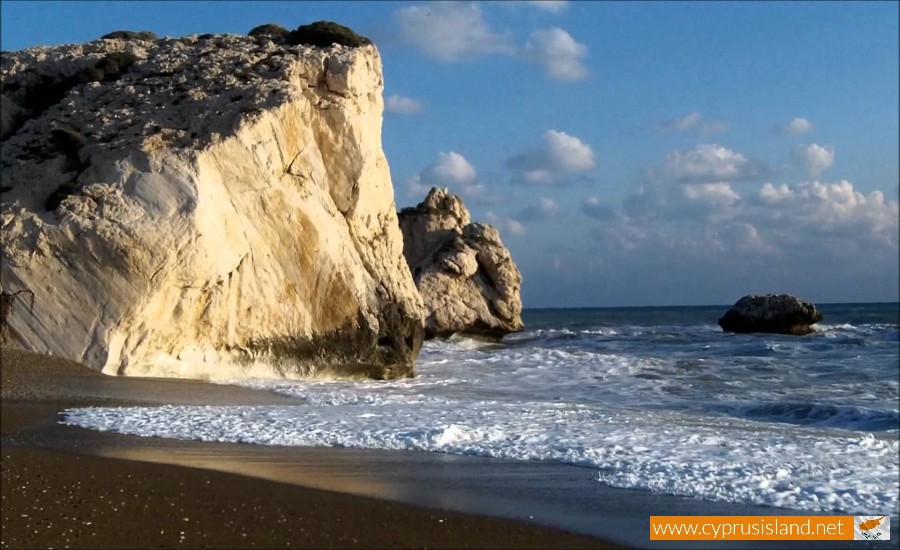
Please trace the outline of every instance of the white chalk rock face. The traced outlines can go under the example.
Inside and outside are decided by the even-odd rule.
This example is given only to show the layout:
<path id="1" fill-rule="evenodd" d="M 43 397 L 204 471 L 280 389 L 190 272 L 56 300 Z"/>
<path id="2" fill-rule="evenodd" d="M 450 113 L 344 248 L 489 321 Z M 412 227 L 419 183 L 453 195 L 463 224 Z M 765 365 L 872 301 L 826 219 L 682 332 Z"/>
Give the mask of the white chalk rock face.
<path id="1" fill-rule="evenodd" d="M 424 302 L 426 311 L 425 338 L 444 337 L 459 334 L 497 341 L 508 333 L 522 331 L 521 274 L 501 240 L 498 231 L 491 226 L 470 221 L 470 214 L 459 197 L 451 194 L 447 189 L 432 188 L 423 202 L 415 207 L 403 209 L 399 215 L 404 241 L 404 253 Z"/>
<path id="2" fill-rule="evenodd" d="M 72 359 L 111 374 L 212 378 L 256 376 L 365 376 L 384 378 L 411 375 L 422 338 L 423 307 L 404 258 L 388 165 L 381 147 L 383 73 L 377 48 L 282 46 L 267 40 L 228 34 L 154 40 L 100 40 L 81 45 L 35 48 L 3 55 L 2 235 L 2 332 L 7 343 Z"/>

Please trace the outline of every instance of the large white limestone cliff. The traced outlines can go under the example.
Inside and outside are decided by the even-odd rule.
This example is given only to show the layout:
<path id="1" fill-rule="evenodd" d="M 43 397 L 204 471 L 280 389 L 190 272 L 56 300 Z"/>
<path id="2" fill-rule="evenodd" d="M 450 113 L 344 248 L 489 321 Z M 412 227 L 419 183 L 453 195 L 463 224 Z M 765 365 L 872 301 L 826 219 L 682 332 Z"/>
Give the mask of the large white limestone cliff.
<path id="1" fill-rule="evenodd" d="M 214 378 L 253 376 L 366 376 L 385 378 L 410 375 L 422 340 L 423 307 L 404 258 L 388 164 L 381 148 L 382 70 L 377 48 L 282 46 L 266 39 L 232 35 L 204 35 L 156 40 L 106 40 L 4 53 L 2 64 L 2 240 L 0 322 L 5 343 L 80 361 L 110 374 Z"/>

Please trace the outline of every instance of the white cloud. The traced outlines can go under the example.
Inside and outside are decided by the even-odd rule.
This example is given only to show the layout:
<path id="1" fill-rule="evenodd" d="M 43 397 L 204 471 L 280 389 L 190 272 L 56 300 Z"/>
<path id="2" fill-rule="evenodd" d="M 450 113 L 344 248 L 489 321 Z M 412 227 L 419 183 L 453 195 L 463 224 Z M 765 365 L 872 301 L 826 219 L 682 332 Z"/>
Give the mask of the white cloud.
<path id="1" fill-rule="evenodd" d="M 728 183 L 720 183 L 694 184 L 690 184 L 682 186 L 682 192 L 684 197 L 689 201 L 708 204 L 714 206 L 730 206 L 740 200 L 740 195 L 732 189 Z"/>
<path id="2" fill-rule="evenodd" d="M 703 118 L 701 114 L 697 112 L 693 112 L 680 118 L 662 122 L 658 126 L 661 131 L 689 131 L 701 136 L 707 136 L 724 132 L 727 128 L 727 123 L 720 120 L 707 120 Z"/>
<path id="3" fill-rule="evenodd" d="M 567 0 L 522 0 L 524 1 L 512 2 L 504 2 L 508 4 L 527 5 L 541 11 L 545 11 L 557 15 L 563 12 L 568 3 Z"/>
<path id="4" fill-rule="evenodd" d="M 770 183 L 764 184 L 755 197 L 760 207 L 752 214 L 765 219 L 768 223 L 788 227 L 795 226 L 794 230 L 801 230 L 800 234 L 827 233 L 838 237 L 857 238 L 867 235 L 885 243 L 892 243 L 896 247 L 898 240 L 898 201 L 885 200 L 884 192 L 874 191 L 866 195 L 856 190 L 851 182 L 843 180 L 831 183 L 815 181 L 791 185 L 782 184 L 777 186 Z"/>
<path id="5" fill-rule="evenodd" d="M 715 221 L 729 218 L 742 199 L 741 194 L 732 187 L 732 183 L 757 179 L 770 172 L 767 166 L 760 162 L 751 160 L 739 152 L 717 145 L 703 144 L 686 151 L 674 151 L 668 154 L 662 169 L 651 168 L 645 170 L 642 178 L 623 202 L 623 209 L 627 215 L 637 220 L 670 219 Z"/>
<path id="6" fill-rule="evenodd" d="M 759 179 L 767 175 L 771 171 L 762 162 L 749 160 L 742 154 L 722 146 L 711 144 L 702 144 L 686 151 L 676 151 L 669 154 L 666 159 L 665 174 L 680 183 L 705 183 L 743 181 Z"/>
<path id="7" fill-rule="evenodd" d="M 640 280 L 649 288 L 661 285 L 694 295 L 692 301 L 711 300 L 712 293 L 739 296 L 750 291 L 784 291 L 802 293 L 811 288 L 850 297 L 865 289 L 864 295 L 895 297 L 900 234 L 900 207 L 897 200 L 888 200 L 882 191 L 862 192 L 847 180 L 832 182 L 813 181 L 796 184 L 765 183 L 740 195 L 725 184 L 711 184 L 655 187 L 644 182 L 641 193 L 662 189 L 661 199 L 653 202 L 654 212 L 640 219 L 622 214 L 588 229 L 594 245 L 589 255 L 616 259 L 605 266 L 604 279 L 609 281 Z M 687 212 L 702 212 L 704 207 L 718 214 L 710 216 L 683 215 Z"/>
<path id="8" fill-rule="evenodd" d="M 514 172 L 516 179 L 525 183 L 556 185 L 568 183 L 572 177 L 585 172 L 595 167 L 594 155 L 591 148 L 576 137 L 554 130 L 548 130 L 543 137 L 543 146 L 538 149 L 530 149 L 509 158 L 505 165 Z"/>
<path id="9" fill-rule="evenodd" d="M 560 131 L 549 130 L 545 133 L 544 138 L 548 158 L 554 166 L 564 171 L 577 172 L 588 170 L 595 166 L 594 156 L 590 147 L 577 138 Z"/>
<path id="10" fill-rule="evenodd" d="M 742 200 L 741 195 L 726 182 L 674 185 L 666 181 L 643 181 L 624 201 L 623 205 L 626 215 L 636 222 L 652 224 L 659 222 L 680 221 L 703 224 L 714 224 L 733 218 Z"/>
<path id="11" fill-rule="evenodd" d="M 540 197 L 536 203 L 530 205 L 521 211 L 517 217 L 522 220 L 529 221 L 550 219 L 556 217 L 560 212 L 560 208 L 557 202 L 550 198 L 544 197 Z"/>
<path id="12" fill-rule="evenodd" d="M 526 227 L 522 224 L 514 219 L 510 218 L 506 219 L 505 227 L 506 231 L 512 235 L 517 236 L 522 235 L 526 233 Z"/>
<path id="13" fill-rule="evenodd" d="M 461 154 L 452 151 L 448 153 L 439 153 L 437 161 L 422 172 L 422 176 L 424 180 L 437 182 L 447 185 L 458 184 L 463 186 L 474 184 L 477 177 L 477 173 L 475 169 Z"/>
<path id="14" fill-rule="evenodd" d="M 448 153 L 440 152 L 435 162 L 423 169 L 419 174 L 409 179 L 407 195 L 411 197 L 424 197 L 432 187 L 445 187 L 469 200 L 482 204 L 493 202 L 493 198 L 486 187 L 479 182 L 477 171 L 464 156 L 454 151 Z"/>
<path id="15" fill-rule="evenodd" d="M 720 241 L 723 235 L 741 236 L 741 243 L 754 243 L 783 258 L 798 254 L 815 254 L 825 259 L 829 254 L 838 255 L 854 250 L 897 249 L 900 224 L 900 209 L 897 201 L 886 200 L 883 191 L 872 191 L 867 195 L 855 189 L 851 182 L 842 180 L 830 183 L 814 181 L 790 185 L 765 183 L 757 191 L 749 192 L 742 197 L 725 183 L 680 186 L 681 194 L 671 192 L 652 203 L 652 211 L 639 220 L 635 217 L 623 216 L 617 220 L 616 225 L 641 225 L 646 231 L 640 233 L 643 239 L 648 239 L 659 233 L 658 241 L 668 234 L 701 235 L 711 231 Z M 607 232 L 595 232 L 595 236 L 628 234 L 627 228 L 609 228 Z M 700 217 L 705 208 L 720 215 Z M 634 194 L 646 193 L 646 189 L 640 188 Z M 631 249 L 637 246 L 636 242 L 624 248 Z M 734 244 L 735 239 L 724 242 Z"/>
<path id="16" fill-rule="evenodd" d="M 593 228 L 589 234 L 600 244 L 605 252 L 618 254 L 632 252 L 643 247 L 651 238 L 650 228 L 647 224 L 635 223 L 627 217 L 622 217 L 614 224 L 606 224 Z"/>
<path id="17" fill-rule="evenodd" d="M 477 173 L 475 169 L 461 154 L 451 151 L 448 153 L 440 152 L 436 161 L 424 169 L 410 180 L 409 194 L 413 196 L 425 195 L 432 187 L 451 187 L 457 190 L 476 185 Z"/>
<path id="18" fill-rule="evenodd" d="M 661 124 L 662 129 L 688 130 L 697 126 L 703 118 L 698 112 L 694 112 L 681 118 L 665 122 Z"/>
<path id="19" fill-rule="evenodd" d="M 583 79 L 588 73 L 587 67 L 583 63 L 583 59 L 587 56 L 588 50 L 586 46 L 578 42 L 568 32 L 556 27 L 532 32 L 531 37 L 524 47 L 523 52 L 525 57 L 540 67 L 547 76 L 552 79 L 573 81 Z"/>
<path id="20" fill-rule="evenodd" d="M 808 119 L 797 117 L 783 125 L 776 128 L 781 133 L 787 135 L 799 135 L 811 132 L 814 128 L 814 126 Z"/>
<path id="21" fill-rule="evenodd" d="M 810 176 L 817 177 L 820 175 L 834 163 L 835 152 L 833 147 L 827 147 L 814 143 L 807 145 L 800 145 L 794 148 L 791 153 L 791 160 L 797 165 L 805 169 Z"/>
<path id="22" fill-rule="evenodd" d="M 394 13 L 399 35 L 402 40 L 418 47 L 427 55 L 444 62 L 457 62 L 475 58 L 487 54 L 513 54 L 515 50 L 510 41 L 508 35 L 495 32 L 487 23 L 478 4 L 465 2 L 448 2 L 441 1 L 401 8 Z"/>
<path id="23" fill-rule="evenodd" d="M 746 222 L 737 222 L 722 226 L 717 232 L 717 236 L 721 236 L 721 240 L 723 248 L 745 252 L 770 253 L 775 249 L 772 246 L 766 243 L 755 226 Z"/>
<path id="24" fill-rule="evenodd" d="M 501 235 L 505 233 L 514 236 L 520 236 L 526 234 L 526 227 L 520 222 L 510 217 L 502 217 L 491 211 L 484 214 L 485 220 L 499 230 Z"/>
<path id="25" fill-rule="evenodd" d="M 422 103 L 419 101 L 411 98 L 396 94 L 391 94 L 385 100 L 385 108 L 387 112 L 404 115 L 416 114 L 422 111 Z"/>
<path id="26" fill-rule="evenodd" d="M 616 215 L 613 209 L 610 205 L 602 203 L 597 197 L 587 197 L 582 204 L 582 212 L 589 217 L 597 220 L 604 221 L 611 220 Z"/>
<path id="27" fill-rule="evenodd" d="M 791 189 L 785 184 L 781 184 L 777 187 L 776 187 L 770 183 L 765 183 L 758 194 L 759 199 L 764 203 L 772 204 L 784 201 L 792 195 Z"/>
<path id="28" fill-rule="evenodd" d="M 896 299 L 898 274 L 897 257 L 900 250 L 900 202 L 881 191 L 862 191 L 848 181 L 791 183 L 771 182 L 733 186 L 728 180 L 676 182 L 675 177 L 700 180 L 714 174 L 735 177 L 745 171 L 746 156 L 717 146 L 708 146 L 693 156 L 684 153 L 672 157 L 667 170 L 648 169 L 620 206 L 606 209 L 597 197 L 588 197 L 581 206 L 588 235 L 590 247 L 564 256 L 564 260 L 587 258 L 615 258 L 600 265 L 601 273 L 590 275 L 573 270 L 567 281 L 603 294 L 605 288 L 629 287 L 635 299 L 658 288 L 677 288 L 678 303 L 707 303 L 753 292 L 789 292 L 812 297 L 810 289 L 837 301 Z"/>

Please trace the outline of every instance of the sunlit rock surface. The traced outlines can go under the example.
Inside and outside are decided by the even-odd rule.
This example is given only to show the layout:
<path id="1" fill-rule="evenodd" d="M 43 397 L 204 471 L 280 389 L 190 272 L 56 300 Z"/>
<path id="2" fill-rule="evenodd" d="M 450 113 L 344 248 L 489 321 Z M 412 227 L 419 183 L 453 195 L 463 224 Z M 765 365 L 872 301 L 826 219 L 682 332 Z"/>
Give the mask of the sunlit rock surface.
<path id="1" fill-rule="evenodd" d="M 7 343 L 76 360 L 107 373 L 206 378 L 325 375 L 391 377 L 410 375 L 422 340 L 423 307 L 404 258 L 388 165 L 381 147 L 383 68 L 376 48 L 282 46 L 267 39 L 230 35 L 204 35 L 154 40 L 107 40 L 5 53 L 2 59 L 2 302 L 2 337 Z"/>
<path id="2" fill-rule="evenodd" d="M 425 305 L 426 313 L 425 327 L 426 337 L 447 337 L 458 334 L 498 340 L 506 334 L 522 330 L 521 275 L 494 227 L 470 221 L 470 215 L 459 197 L 451 194 L 446 189 L 432 188 L 423 202 L 415 207 L 403 209 L 399 215 L 404 240 L 405 256 Z"/>

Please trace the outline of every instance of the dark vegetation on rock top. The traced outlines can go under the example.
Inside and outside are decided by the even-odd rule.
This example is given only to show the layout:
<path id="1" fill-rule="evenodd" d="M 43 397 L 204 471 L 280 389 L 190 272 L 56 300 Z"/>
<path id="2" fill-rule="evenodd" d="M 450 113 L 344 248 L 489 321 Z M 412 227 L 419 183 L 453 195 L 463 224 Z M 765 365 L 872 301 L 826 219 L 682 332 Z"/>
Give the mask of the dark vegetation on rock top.
<path id="1" fill-rule="evenodd" d="M 283 41 L 286 36 L 290 33 L 287 29 L 278 24 L 270 23 L 269 24 L 265 24 L 255 27 L 248 32 L 248 35 L 252 37 L 268 37 L 277 42 Z"/>
<path id="2" fill-rule="evenodd" d="M 317 47 L 329 47 L 334 44 L 352 47 L 359 47 L 372 44 L 371 40 L 358 34 L 345 26 L 329 21 L 318 21 L 308 25 L 301 25 L 286 36 L 286 43 L 290 45 L 309 45 Z"/>
<path id="3" fill-rule="evenodd" d="M 347 27 L 330 21 L 317 21 L 307 25 L 301 25 L 297 29 L 290 31 L 280 25 L 273 23 L 269 23 L 257 26 L 249 31 L 247 35 L 260 39 L 268 39 L 278 44 L 293 45 L 306 45 L 326 48 L 336 44 L 351 47 L 359 47 L 372 44 L 371 40 L 358 34 Z"/>
<path id="4" fill-rule="evenodd" d="M 102 36 L 101 39 L 110 39 L 133 40 L 156 41 L 158 38 L 155 33 L 148 31 L 138 31 L 118 30 L 120 31 L 115 31 Z"/>

